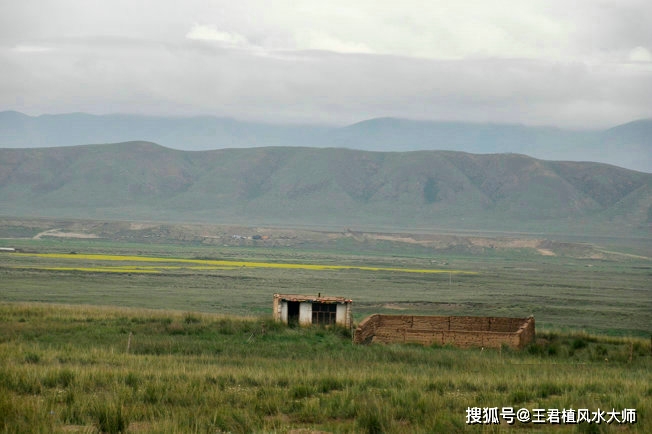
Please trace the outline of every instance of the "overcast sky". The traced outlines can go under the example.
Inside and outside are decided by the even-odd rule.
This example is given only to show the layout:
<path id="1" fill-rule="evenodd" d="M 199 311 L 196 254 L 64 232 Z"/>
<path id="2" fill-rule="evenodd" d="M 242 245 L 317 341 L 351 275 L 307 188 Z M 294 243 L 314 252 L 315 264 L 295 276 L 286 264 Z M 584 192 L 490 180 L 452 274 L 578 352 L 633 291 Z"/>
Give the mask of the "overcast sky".
<path id="1" fill-rule="evenodd" d="M 125 113 L 160 115 L 212 115 L 271 122 L 345 124 L 382 116 L 421 119 L 517 123 L 578 128 L 605 128 L 636 119 L 652 117 L 652 3 L 648 0 L 458 0 L 430 1 L 336 0 L 188 0 L 184 1 L 0 0 L 0 110 L 16 110 L 33 115 L 81 111 L 98 114 Z"/>

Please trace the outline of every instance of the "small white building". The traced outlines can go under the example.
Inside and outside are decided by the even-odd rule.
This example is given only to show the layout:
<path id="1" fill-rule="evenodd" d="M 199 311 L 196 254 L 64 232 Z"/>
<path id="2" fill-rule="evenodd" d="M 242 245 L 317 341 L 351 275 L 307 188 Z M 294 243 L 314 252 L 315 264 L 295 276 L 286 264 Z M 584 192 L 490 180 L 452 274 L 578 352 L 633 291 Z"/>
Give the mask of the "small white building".
<path id="1" fill-rule="evenodd" d="M 351 308 L 352 300 L 344 297 L 330 297 L 290 294 L 274 294 L 273 307 L 273 316 L 275 320 L 288 324 L 311 325 L 329 325 L 336 324 L 348 328 L 352 326 Z"/>

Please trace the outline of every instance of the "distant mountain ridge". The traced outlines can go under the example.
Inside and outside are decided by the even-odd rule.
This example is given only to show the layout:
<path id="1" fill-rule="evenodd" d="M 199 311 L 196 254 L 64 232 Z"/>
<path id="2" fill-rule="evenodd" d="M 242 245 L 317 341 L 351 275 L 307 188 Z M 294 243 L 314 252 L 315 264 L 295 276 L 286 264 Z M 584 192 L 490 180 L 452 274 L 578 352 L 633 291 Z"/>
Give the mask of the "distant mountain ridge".
<path id="1" fill-rule="evenodd" d="M 278 146 L 285 147 L 336 147 L 361 150 L 396 152 L 422 150 L 448 150 L 487 154 L 496 153 L 521 153 L 540 159 L 601 162 L 652 174 L 652 119 L 639 120 L 602 131 L 577 131 L 548 127 L 532 127 L 520 125 L 425 121 L 390 118 L 371 119 L 343 127 L 333 127 L 314 125 L 277 125 L 206 116 L 185 118 L 126 115 L 91 115 L 82 113 L 30 116 L 17 112 L 0 112 L 0 148 L 33 147 L 51 147 L 145 140 L 154 142 L 170 148 L 182 150 L 203 150 Z"/>
<path id="2" fill-rule="evenodd" d="M 277 147 L 199 151 L 190 152 L 170 149 L 149 142 L 128 142 L 115 144 L 29 149 L 0 149 L 0 214 L 15 216 L 71 217 L 127 220 L 194 221 L 225 223 L 346 227 L 437 228 L 587 234 L 617 234 L 649 237 L 652 223 L 652 175 L 598 163 L 545 161 L 518 154 L 481 155 L 449 151 L 376 152 L 331 148 Z"/>

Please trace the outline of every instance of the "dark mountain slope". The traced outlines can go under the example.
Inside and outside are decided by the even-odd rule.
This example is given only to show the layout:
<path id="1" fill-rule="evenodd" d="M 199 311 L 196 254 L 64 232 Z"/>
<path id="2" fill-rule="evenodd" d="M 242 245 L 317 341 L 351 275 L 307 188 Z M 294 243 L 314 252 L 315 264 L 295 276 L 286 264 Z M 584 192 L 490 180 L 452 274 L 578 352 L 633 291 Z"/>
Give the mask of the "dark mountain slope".
<path id="1" fill-rule="evenodd" d="M 375 227 L 381 226 L 407 228 L 417 227 L 556 232 L 617 232 L 649 235 L 649 208 L 652 204 L 652 175 L 602 164 L 544 161 L 517 154 L 480 155 L 446 151 L 427 151 L 388 153 L 329 148 L 270 148 L 234 149 L 193 152 L 173 150 L 144 141 L 118 144 L 38 149 L 0 149 L 0 214 L 8 215 L 197 221 Z"/>

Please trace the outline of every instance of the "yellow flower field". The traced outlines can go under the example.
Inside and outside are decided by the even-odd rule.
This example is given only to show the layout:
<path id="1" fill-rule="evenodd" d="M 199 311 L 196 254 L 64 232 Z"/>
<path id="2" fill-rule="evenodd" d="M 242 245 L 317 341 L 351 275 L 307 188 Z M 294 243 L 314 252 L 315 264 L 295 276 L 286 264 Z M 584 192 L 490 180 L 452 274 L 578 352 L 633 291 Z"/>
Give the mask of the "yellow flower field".
<path id="1" fill-rule="evenodd" d="M 475 272 L 459 270 L 380 267 L 345 265 L 332 265 L 293 263 L 256 262 L 241 261 L 194 259 L 157 257 L 116 255 L 53 253 L 16 253 L 21 256 L 56 259 L 92 261 L 123 262 L 153 263 L 162 265 L 118 266 L 66 267 L 38 267 L 30 266 L 30 268 L 38 268 L 46 270 L 129 273 L 155 273 L 165 270 L 185 269 L 198 270 L 232 269 L 242 267 L 281 269 L 328 270 L 388 271 L 393 272 L 434 274 L 441 273 L 464 274 L 478 274 Z M 188 264 L 187 266 L 171 265 L 162 264 Z"/>

